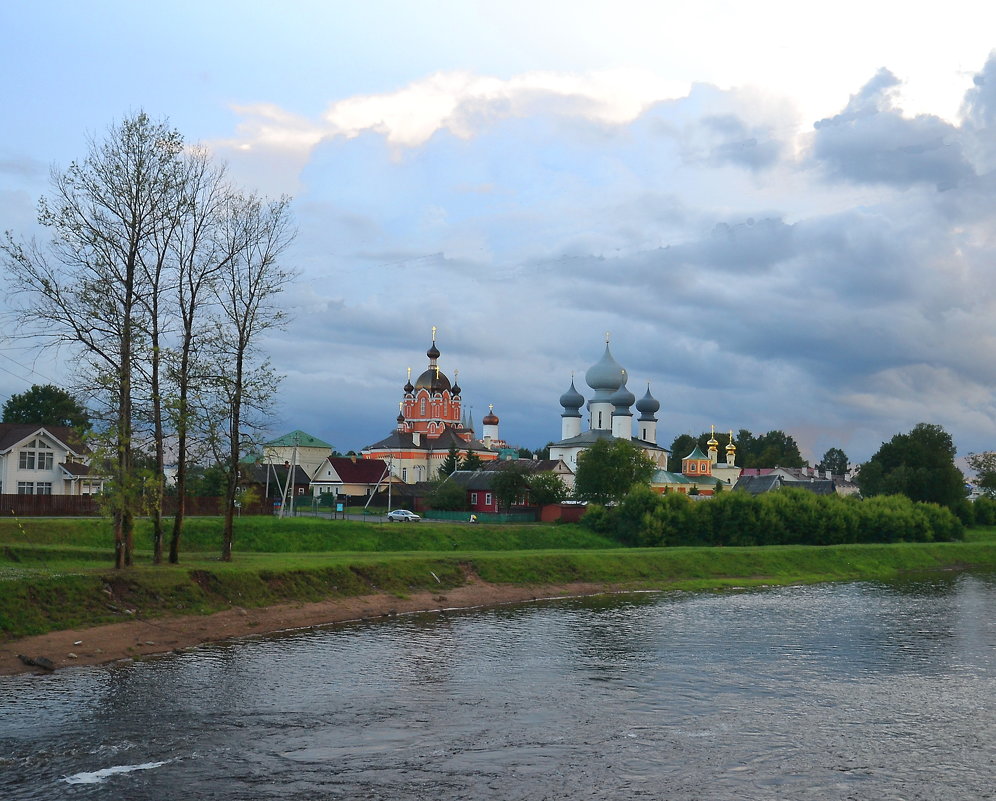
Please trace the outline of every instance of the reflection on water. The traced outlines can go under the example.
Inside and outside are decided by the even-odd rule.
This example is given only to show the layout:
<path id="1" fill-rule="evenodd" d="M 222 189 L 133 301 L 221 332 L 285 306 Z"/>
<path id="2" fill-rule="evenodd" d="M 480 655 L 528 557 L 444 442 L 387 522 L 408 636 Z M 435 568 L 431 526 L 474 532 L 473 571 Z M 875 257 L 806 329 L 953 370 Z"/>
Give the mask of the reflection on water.
<path id="1" fill-rule="evenodd" d="M 892 584 L 842 584 L 709 594 L 644 594 L 528 604 L 475 612 L 417 616 L 236 642 L 132 665 L 58 672 L 52 676 L 0 678 L 0 798 L 110 798 L 631 799 L 928 799 L 981 798 L 991 794 L 996 743 L 993 703 L 996 687 L 996 576 L 962 575 Z"/>

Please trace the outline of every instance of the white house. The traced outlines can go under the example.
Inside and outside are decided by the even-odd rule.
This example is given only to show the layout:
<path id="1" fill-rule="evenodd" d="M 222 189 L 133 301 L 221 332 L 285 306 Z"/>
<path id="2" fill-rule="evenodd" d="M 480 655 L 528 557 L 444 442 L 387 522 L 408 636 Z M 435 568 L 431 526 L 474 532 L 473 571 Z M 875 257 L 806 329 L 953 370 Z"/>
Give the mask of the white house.
<path id="1" fill-rule="evenodd" d="M 89 466 L 91 452 L 72 428 L 61 426 L 40 426 L 33 424 L 0 423 L 0 494 L 81 495 L 97 494 L 103 490 L 105 477 L 92 475 Z"/>

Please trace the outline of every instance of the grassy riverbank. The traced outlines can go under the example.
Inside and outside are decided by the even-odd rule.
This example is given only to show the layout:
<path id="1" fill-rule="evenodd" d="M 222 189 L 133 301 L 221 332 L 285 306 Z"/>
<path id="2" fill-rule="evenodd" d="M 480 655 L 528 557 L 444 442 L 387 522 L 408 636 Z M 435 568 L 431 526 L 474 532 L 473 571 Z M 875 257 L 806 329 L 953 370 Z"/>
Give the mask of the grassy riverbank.
<path id="1" fill-rule="evenodd" d="M 974 529 L 964 542 L 913 544 L 720 548 L 619 548 L 611 541 L 573 525 L 477 526 L 444 524 L 392 525 L 343 521 L 248 519 L 238 521 L 235 562 L 225 564 L 216 560 L 219 520 L 192 520 L 180 566 L 151 566 L 148 550 L 138 551 L 136 566 L 123 572 L 112 570 L 108 522 L 93 520 L 0 521 L 0 638 L 7 641 L 33 634 L 131 619 L 209 613 L 235 606 L 249 608 L 386 592 L 400 598 L 419 591 L 441 592 L 464 585 L 471 575 L 490 583 L 535 586 L 588 582 L 616 587 L 701 590 L 734 586 L 887 578 L 906 573 L 961 568 L 996 569 L 996 529 Z M 149 529 L 139 529 L 137 544 L 148 544 Z"/>

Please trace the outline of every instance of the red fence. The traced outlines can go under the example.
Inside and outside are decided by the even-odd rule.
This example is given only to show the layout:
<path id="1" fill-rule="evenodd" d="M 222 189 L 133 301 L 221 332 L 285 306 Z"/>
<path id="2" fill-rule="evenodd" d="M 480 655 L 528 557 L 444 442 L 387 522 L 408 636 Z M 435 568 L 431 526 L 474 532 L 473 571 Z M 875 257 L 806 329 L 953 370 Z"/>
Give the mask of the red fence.
<path id="1" fill-rule="evenodd" d="M 103 514 L 99 498 L 92 496 L 35 495 L 2 494 L 0 498 L 0 515 L 6 517 L 15 516 L 19 517 L 42 516 L 58 517 L 63 516 L 99 516 Z M 193 516 L 220 516 L 224 507 L 224 499 L 216 497 L 188 497 L 185 502 L 185 514 Z M 259 503 L 238 510 L 244 515 L 261 515 L 274 513 L 272 505 Z M 165 497 L 163 501 L 163 515 L 170 516 L 175 515 L 177 501 L 176 497 Z"/>

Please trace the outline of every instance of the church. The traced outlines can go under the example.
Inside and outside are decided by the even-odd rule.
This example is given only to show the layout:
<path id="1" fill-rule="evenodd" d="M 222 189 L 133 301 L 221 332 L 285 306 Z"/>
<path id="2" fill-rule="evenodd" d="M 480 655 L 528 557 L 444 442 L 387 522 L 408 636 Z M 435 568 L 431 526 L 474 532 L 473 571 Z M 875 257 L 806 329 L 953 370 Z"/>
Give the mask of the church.
<path id="1" fill-rule="evenodd" d="M 451 449 L 455 449 L 461 459 L 474 452 L 482 462 L 495 461 L 506 444 L 499 435 L 499 420 L 492 407 L 482 421 L 482 438 L 476 438 L 472 419 L 464 413 L 461 388 L 457 382 L 458 371 L 454 372 L 453 382 L 441 369 L 438 362 L 441 355 L 436 343 L 436 327 L 432 328 L 432 344 L 425 354 L 429 360 L 428 366 L 412 384 L 410 368 L 403 390 L 395 429 L 385 438 L 362 449 L 361 456 L 367 459 L 382 459 L 390 465 L 392 474 L 407 483 L 434 479 Z"/>
<path id="2" fill-rule="evenodd" d="M 570 387 L 559 399 L 563 410 L 561 440 L 550 445 L 550 459 L 561 459 L 573 472 L 577 471 L 577 456 L 601 439 L 626 439 L 641 448 L 660 470 L 667 470 L 669 451 L 657 444 L 657 414 L 661 404 L 651 395 L 649 383 L 645 394 L 639 401 L 627 387 L 628 372 L 612 357 L 607 336 L 605 350 L 601 359 L 587 370 L 585 377 L 586 383 L 593 393 L 587 404 L 572 379 Z M 582 430 L 585 422 L 581 410 L 583 405 L 587 411 L 587 428 Z M 634 424 L 634 406 L 639 415 Z"/>

